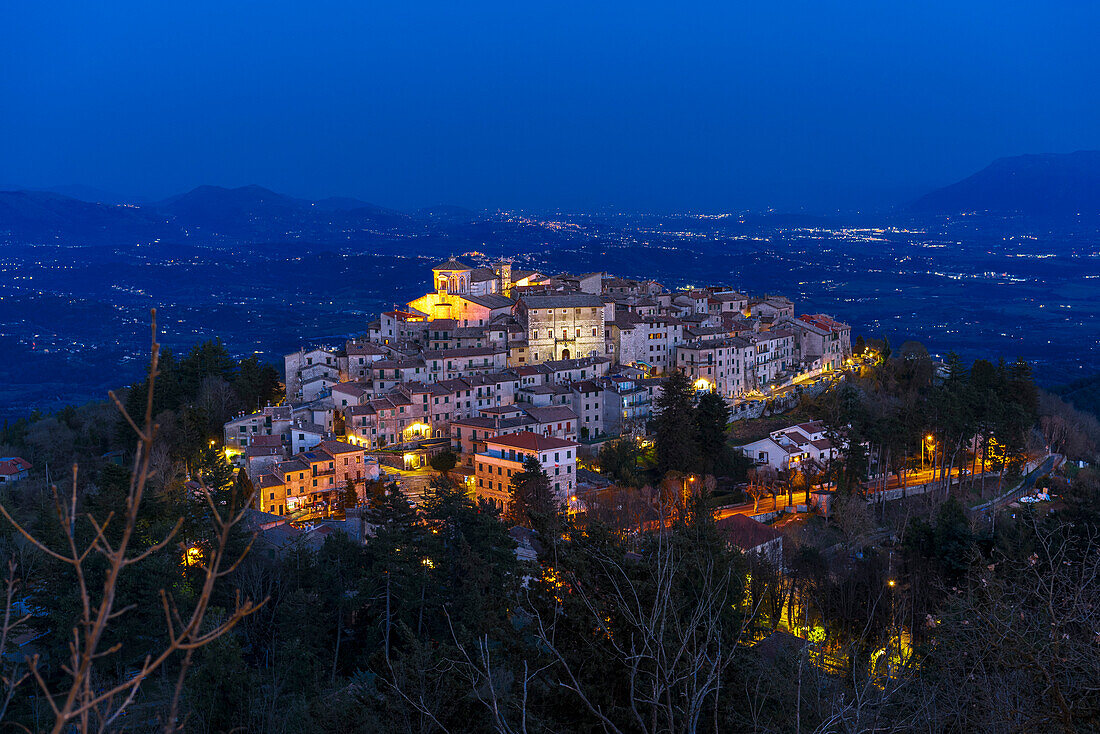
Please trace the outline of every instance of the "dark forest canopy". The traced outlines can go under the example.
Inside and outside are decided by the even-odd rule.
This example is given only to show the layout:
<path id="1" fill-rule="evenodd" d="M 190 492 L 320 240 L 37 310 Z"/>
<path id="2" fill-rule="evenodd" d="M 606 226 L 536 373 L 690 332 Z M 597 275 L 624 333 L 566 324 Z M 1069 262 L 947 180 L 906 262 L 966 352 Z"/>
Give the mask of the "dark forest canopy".
<path id="1" fill-rule="evenodd" d="M 184 731 L 495 732 L 1020 731 L 1091 731 L 1100 726 L 1100 649 L 1094 639 L 1100 624 L 1100 478 L 1094 469 L 1069 470 L 1049 480 L 1061 503 L 1056 513 L 1022 507 L 1000 513 L 995 525 L 974 519 L 965 494 L 933 495 L 888 509 L 867 504 L 860 483 L 874 465 L 893 469 L 932 430 L 946 466 L 962 464 L 969 434 L 992 456 L 995 476 L 1009 474 L 1035 439 L 1093 430 L 1068 407 L 1034 390 L 1027 364 L 949 361 L 939 374 L 917 348 L 891 355 L 803 407 L 865 449 L 827 469 L 841 490 L 835 514 L 786 527 L 781 569 L 730 545 L 707 507 L 713 476 L 744 470 L 725 441 L 723 407 L 673 380 L 659 402 L 653 463 L 622 442 L 600 462 L 624 478 L 617 501 L 641 505 L 642 525 L 614 512 L 570 515 L 551 500 L 542 468 L 532 462 L 512 478 L 513 503 L 506 513 L 472 498 L 448 475 L 453 457 L 439 459 L 431 486 L 415 508 L 395 485 L 371 485 L 362 512 L 372 531 L 365 544 L 337 531 L 322 542 L 278 546 L 243 523 L 222 537 L 215 531 L 250 488 L 207 443 L 217 405 L 278 398 L 264 368 L 229 359 L 218 343 L 207 343 L 162 363 L 154 412 L 178 427 L 154 452 L 156 473 L 135 519 L 131 555 L 144 557 L 122 576 L 116 590 L 119 610 L 102 643 L 119 646 L 97 668 L 99 686 L 122 680 L 170 643 L 159 593 L 168 589 L 182 616 L 206 604 L 211 627 L 231 618 L 235 625 L 189 655 L 178 649 L 141 687 L 128 714 L 106 728 L 163 731 L 179 691 L 176 719 Z M 82 609 L 72 568 L 27 546 L 5 525 L 0 550 L 21 569 L 16 598 L 26 598 L 45 684 L 64 691 L 69 639 Z M 77 479 L 75 539 L 90 543 L 107 517 L 125 517 L 134 477 L 131 468 L 100 461 Z M 46 492 L 4 492 L 3 506 L 48 548 L 63 550 L 65 540 Z M 2 718 L 34 728 L 52 719 L 32 679 L 14 690 Z M 132 444 L 102 409 L 102 429 L 73 454 Z M 220 554 L 234 560 L 246 552 L 242 562 L 204 591 L 202 563 Z M 85 570 L 97 603 L 107 568 L 94 553 Z M 4 655 L 2 673 L 12 682 L 28 669 L 18 656 Z M 211 490 L 210 503 L 181 486 L 184 476 L 200 477 Z M 115 524 L 103 538 L 117 545 L 125 527 Z M 143 386 L 135 386 L 124 404 L 139 407 Z M 538 555 L 517 557 L 517 536 Z M 238 599 L 264 603 L 239 615 Z M 34 422 L 17 434 L 31 447 Z M 156 544 L 179 523 L 171 544 Z M 882 527 L 885 541 L 866 540 Z"/>
<path id="2" fill-rule="evenodd" d="M 161 352 L 159 375 L 153 410 L 160 427 L 158 447 L 173 460 L 187 463 L 195 460 L 212 439 L 221 441 L 223 423 L 238 413 L 277 403 L 283 399 L 281 379 L 278 369 L 252 356 L 237 360 L 232 357 L 219 339 L 195 344 L 180 358 L 167 348 Z M 11 422 L 5 421 L 0 436 L 3 455 L 19 455 L 29 460 L 40 473 L 48 463 L 55 479 L 65 473 L 75 461 L 90 469 L 117 451 L 129 456 L 134 447 L 132 436 L 115 407 L 106 401 L 77 406 L 70 406 L 51 414 L 36 413 Z M 122 401 L 133 415 L 143 415 L 147 380 L 120 390 Z"/>

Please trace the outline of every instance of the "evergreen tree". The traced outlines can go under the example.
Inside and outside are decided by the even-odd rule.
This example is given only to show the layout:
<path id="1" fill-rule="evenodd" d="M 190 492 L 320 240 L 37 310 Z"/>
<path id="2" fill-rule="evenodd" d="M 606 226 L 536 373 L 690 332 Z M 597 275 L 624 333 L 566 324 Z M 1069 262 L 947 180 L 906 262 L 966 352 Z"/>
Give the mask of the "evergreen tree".
<path id="1" fill-rule="evenodd" d="M 698 446 L 699 471 L 705 474 L 716 474 L 716 467 L 728 465 L 725 458 L 729 451 L 727 436 L 730 412 L 729 407 L 724 398 L 715 392 L 706 392 L 699 399 L 693 414 Z"/>
<path id="2" fill-rule="evenodd" d="M 598 465 L 601 473 L 613 481 L 625 486 L 638 487 L 641 483 L 638 468 L 640 452 L 637 442 L 629 438 L 624 438 L 619 440 L 609 441 L 603 445 L 598 456 Z"/>
<path id="3" fill-rule="evenodd" d="M 198 474 L 209 491 L 216 496 L 222 493 L 226 493 L 233 487 L 235 479 L 233 467 L 227 462 L 222 452 L 215 447 L 208 446 L 201 451 L 198 466 Z"/>
<path id="4" fill-rule="evenodd" d="M 528 456 L 524 459 L 522 471 L 513 474 L 510 487 L 512 498 L 507 515 L 509 522 L 530 527 L 539 520 L 557 515 L 562 511 L 554 492 L 549 476 L 534 457 Z"/>
<path id="5" fill-rule="evenodd" d="M 670 471 L 690 473 L 697 469 L 697 456 L 696 425 L 693 414 L 694 392 L 690 379 L 680 370 L 675 370 L 667 378 L 656 401 L 655 429 L 657 454 L 657 470 L 662 475 Z"/>
<path id="6" fill-rule="evenodd" d="M 257 500 L 255 488 L 248 474 L 244 469 L 237 470 L 232 490 L 234 500 L 237 506 L 243 506 L 247 505 L 254 506 Z"/>
<path id="7" fill-rule="evenodd" d="M 429 460 L 430 466 L 436 471 L 441 474 L 446 474 L 452 470 L 457 465 L 458 457 L 453 451 L 446 450 L 432 456 Z"/>
<path id="8" fill-rule="evenodd" d="M 430 530 L 426 545 L 429 571 L 435 584 L 433 593 L 437 595 L 439 604 L 446 604 L 453 624 L 476 635 L 488 632 L 499 635 L 518 591 L 520 576 L 516 569 L 515 544 L 493 506 L 483 501 L 475 504 L 462 488 L 443 476 L 433 479 L 423 503 L 424 520 Z M 437 619 L 437 623 L 446 624 L 446 619 Z"/>
<path id="9" fill-rule="evenodd" d="M 183 396 L 196 396 L 205 377 L 217 376 L 231 383 L 235 378 L 236 364 L 220 339 L 210 340 L 192 346 L 187 355 L 179 362 L 179 386 Z"/>
<path id="10" fill-rule="evenodd" d="M 343 505 L 345 510 L 355 509 L 358 505 L 359 501 L 358 493 L 356 489 L 354 479 L 348 478 L 343 494 Z"/>
<path id="11" fill-rule="evenodd" d="M 274 366 L 259 361 L 258 357 L 252 355 L 240 361 L 237 370 L 236 378 L 232 382 L 235 391 L 247 411 L 253 411 L 269 403 L 277 403 L 283 396 L 279 372 Z"/>
<path id="12" fill-rule="evenodd" d="M 937 559 L 946 585 L 950 587 L 960 583 L 972 561 L 975 548 L 974 537 L 964 510 L 956 498 L 950 497 L 937 511 L 934 535 L 934 546 Z"/>
<path id="13" fill-rule="evenodd" d="M 418 609 L 423 609 L 423 598 L 430 585 L 426 577 L 432 570 L 426 563 L 426 528 L 419 522 L 415 511 L 395 483 L 387 485 L 383 494 L 371 503 L 368 513 L 369 522 L 374 526 L 374 538 L 366 545 L 365 566 L 361 597 L 366 605 L 359 616 L 358 623 L 362 638 L 373 643 L 368 649 L 377 649 L 387 668 L 390 664 L 395 649 L 399 644 L 400 625 L 417 625 Z"/>

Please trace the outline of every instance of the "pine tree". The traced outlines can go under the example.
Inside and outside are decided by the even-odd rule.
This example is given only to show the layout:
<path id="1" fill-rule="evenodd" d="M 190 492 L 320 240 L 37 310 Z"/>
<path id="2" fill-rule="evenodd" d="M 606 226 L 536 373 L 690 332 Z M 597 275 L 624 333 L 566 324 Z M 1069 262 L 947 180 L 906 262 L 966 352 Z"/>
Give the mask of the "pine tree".
<path id="1" fill-rule="evenodd" d="M 453 624 L 459 629 L 476 633 L 494 631 L 503 623 L 513 602 L 520 575 L 516 570 L 515 544 L 493 506 L 483 500 L 475 504 L 463 488 L 444 476 L 434 478 L 422 504 L 424 519 L 430 531 L 426 543 L 429 571 L 435 584 L 427 597 L 436 596 L 439 604 L 446 603 Z M 446 618 L 439 618 L 436 623 L 446 624 Z"/>
<path id="2" fill-rule="evenodd" d="M 208 446 L 201 451 L 198 468 L 198 474 L 208 489 L 214 494 L 226 492 L 232 488 L 235 479 L 233 467 L 227 462 L 223 454 L 216 447 Z"/>
<path id="3" fill-rule="evenodd" d="M 432 456 L 429 460 L 430 466 L 436 471 L 444 475 L 451 471 L 457 465 L 458 457 L 453 451 L 447 450 Z"/>
<path id="4" fill-rule="evenodd" d="M 730 411 L 725 399 L 715 392 L 707 392 L 700 397 L 693 413 L 698 449 L 699 468 L 701 473 L 714 474 L 716 467 L 726 465 L 725 456 L 728 452 L 727 435 Z"/>
<path id="5" fill-rule="evenodd" d="M 670 374 L 656 400 L 656 413 L 655 426 L 658 472 L 663 475 L 671 470 L 689 474 L 697 469 L 696 425 L 693 417 L 694 391 L 689 378 L 679 369 Z"/>
<path id="6" fill-rule="evenodd" d="M 355 509 L 358 505 L 359 501 L 358 493 L 356 489 L 354 480 L 348 477 L 343 495 L 343 504 L 345 510 Z"/>
<path id="7" fill-rule="evenodd" d="M 529 456 L 524 459 L 523 470 L 513 475 L 510 488 L 512 499 L 507 515 L 508 521 L 514 524 L 528 527 L 542 519 L 554 516 L 560 513 L 561 509 L 553 490 L 549 476 L 534 457 Z"/>

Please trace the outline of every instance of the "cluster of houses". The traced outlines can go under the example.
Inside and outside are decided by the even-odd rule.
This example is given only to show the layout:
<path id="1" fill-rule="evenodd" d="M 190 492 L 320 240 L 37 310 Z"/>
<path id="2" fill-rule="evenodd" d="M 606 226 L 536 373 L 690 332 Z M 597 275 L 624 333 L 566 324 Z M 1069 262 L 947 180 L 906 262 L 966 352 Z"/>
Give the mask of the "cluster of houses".
<path id="1" fill-rule="evenodd" d="M 839 448 L 827 434 L 824 424 L 820 421 L 811 421 L 771 432 L 767 437 L 738 447 L 744 455 L 758 465 L 767 465 L 778 471 L 785 471 L 813 467 L 823 468 L 833 459 L 838 457 Z"/>
<path id="2" fill-rule="evenodd" d="M 454 450 L 472 493 L 504 506 L 512 475 L 530 455 L 546 469 L 562 501 L 575 502 L 577 454 L 614 437 L 643 435 L 663 378 L 675 368 L 687 373 L 698 390 L 711 390 L 735 401 L 802 377 L 841 369 L 851 352 L 849 326 L 822 314 L 796 316 L 793 302 L 778 296 L 752 298 L 721 286 L 668 292 L 656 281 L 619 278 L 602 273 L 548 275 L 537 271 L 515 270 L 505 259 L 480 268 L 452 259 L 432 268 L 432 291 L 378 317 L 362 336 L 337 347 L 308 347 L 284 356 L 287 403 L 231 419 L 224 427 L 224 446 L 237 455 L 260 493 L 259 510 L 276 515 L 303 513 L 334 503 L 338 494 L 380 475 L 386 465 L 425 448 Z"/>

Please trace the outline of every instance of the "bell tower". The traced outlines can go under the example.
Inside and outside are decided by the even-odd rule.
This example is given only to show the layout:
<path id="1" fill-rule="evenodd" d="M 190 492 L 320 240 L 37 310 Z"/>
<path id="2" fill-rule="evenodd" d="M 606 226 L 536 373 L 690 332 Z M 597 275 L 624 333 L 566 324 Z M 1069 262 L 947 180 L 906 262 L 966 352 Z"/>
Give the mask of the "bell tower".
<path id="1" fill-rule="evenodd" d="M 495 263 L 493 269 L 495 274 L 500 282 L 500 290 L 503 295 L 510 296 L 510 292 L 512 287 L 511 270 L 511 262 L 502 258 Z"/>

